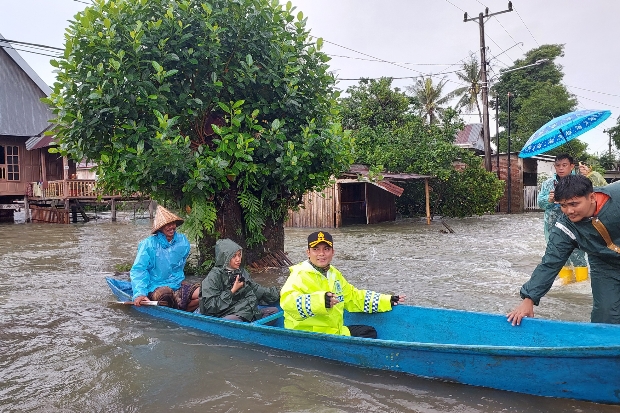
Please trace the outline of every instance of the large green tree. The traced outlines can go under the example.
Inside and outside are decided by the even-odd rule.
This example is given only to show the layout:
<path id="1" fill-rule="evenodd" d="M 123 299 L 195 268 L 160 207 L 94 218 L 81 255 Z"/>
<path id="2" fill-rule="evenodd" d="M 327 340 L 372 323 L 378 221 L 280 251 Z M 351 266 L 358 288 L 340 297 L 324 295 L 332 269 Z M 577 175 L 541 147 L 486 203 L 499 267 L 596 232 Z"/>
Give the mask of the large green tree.
<path id="1" fill-rule="evenodd" d="M 184 230 L 201 240 L 201 251 L 206 252 L 217 236 L 231 238 L 248 248 L 246 256 L 250 261 L 269 251 L 283 248 L 283 222 L 289 208 L 297 206 L 306 191 L 320 189 L 328 183 L 331 176 L 347 168 L 350 163 L 350 141 L 339 125 L 331 121 L 337 95 L 334 76 L 328 70 L 328 56 L 321 52 L 321 40 L 310 37 L 302 12 L 296 13 L 290 2 L 284 6 L 273 0 L 212 0 L 208 2 L 193 0 L 100 0 L 76 15 L 67 30 L 64 57 L 51 63 L 58 68 L 57 81 L 49 101 L 57 116 L 55 131 L 60 140 L 60 151 L 79 159 L 98 161 L 101 185 L 108 190 L 147 194 L 159 200 L 171 201 L 188 214 Z"/>
<path id="2" fill-rule="evenodd" d="M 561 83 L 563 78 L 562 66 L 556 63 L 556 59 L 564 56 L 564 45 L 553 44 L 540 46 L 527 52 L 524 58 L 515 61 L 513 65 L 502 71 L 498 82 L 492 88 L 493 94 L 499 96 L 499 124 L 506 130 L 500 136 L 500 150 L 504 152 L 507 148 L 507 131 L 510 126 L 511 145 L 511 150 L 520 150 L 528 139 L 539 128 L 552 119 L 574 110 L 578 104 L 576 98 L 568 92 L 565 86 Z M 550 151 L 549 154 L 568 152 L 578 158 L 585 156 L 586 145 L 578 140 L 574 140 L 567 144 Z M 508 126 L 508 92 L 512 96 L 510 100 L 510 124 Z M 492 106 L 495 107 L 495 101 L 491 101 Z M 540 61 L 546 61 L 536 65 Z"/>
<path id="3" fill-rule="evenodd" d="M 373 170 L 383 170 L 393 172 L 405 172 L 431 175 L 433 214 L 452 216 L 467 216 L 494 211 L 496 204 L 503 192 L 503 183 L 497 180 L 496 175 L 484 170 L 480 158 L 454 145 L 456 133 L 463 127 L 454 110 L 445 111 L 442 121 L 429 124 L 423 117 L 411 114 L 414 105 L 404 105 L 409 97 L 399 90 L 391 88 L 391 79 L 382 79 L 361 82 L 347 90 L 348 96 L 341 99 L 343 124 L 354 125 L 353 132 L 356 162 L 369 165 Z M 406 185 L 405 194 L 396 202 L 400 211 L 408 215 L 425 214 L 423 181 Z M 363 114 L 373 112 L 372 120 L 383 119 L 387 121 L 370 124 L 364 123 L 359 119 L 371 119 Z M 464 168 L 454 167 L 458 164 Z"/>

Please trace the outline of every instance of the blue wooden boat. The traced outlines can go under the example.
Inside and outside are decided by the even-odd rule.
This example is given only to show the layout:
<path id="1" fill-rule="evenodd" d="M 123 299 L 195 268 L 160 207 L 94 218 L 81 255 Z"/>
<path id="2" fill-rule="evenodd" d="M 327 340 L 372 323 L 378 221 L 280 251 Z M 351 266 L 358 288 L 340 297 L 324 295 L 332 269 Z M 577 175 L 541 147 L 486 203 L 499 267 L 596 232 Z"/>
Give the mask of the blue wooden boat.
<path id="1" fill-rule="evenodd" d="M 520 326 L 514 327 L 501 315 L 403 305 L 399 305 L 390 312 L 373 314 L 349 313 L 345 314 L 345 324 L 368 324 L 377 328 L 379 339 L 375 340 L 289 330 L 283 329 L 283 312 L 253 323 L 235 322 L 158 306 L 133 307 L 138 310 L 185 326 L 230 339 L 338 361 L 362 367 L 401 372 L 423 377 L 535 395 L 574 399 L 613 404 L 620 404 L 620 326 L 535 319 L 525 319 Z M 131 299 L 131 283 L 107 277 L 108 285 L 119 299 L 125 301 Z M 265 322 L 277 320 L 276 326 L 265 326 Z"/>

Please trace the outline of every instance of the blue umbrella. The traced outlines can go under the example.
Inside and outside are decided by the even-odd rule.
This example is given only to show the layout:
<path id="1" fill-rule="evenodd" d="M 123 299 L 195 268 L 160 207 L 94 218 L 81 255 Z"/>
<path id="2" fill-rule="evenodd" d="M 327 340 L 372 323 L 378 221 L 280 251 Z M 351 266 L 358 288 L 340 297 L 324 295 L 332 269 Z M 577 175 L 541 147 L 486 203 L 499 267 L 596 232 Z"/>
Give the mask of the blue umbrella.
<path id="1" fill-rule="evenodd" d="M 608 118 L 612 113 L 607 110 L 579 110 L 558 117 L 551 120 L 536 131 L 528 140 L 519 154 L 519 157 L 526 158 L 540 154 L 562 145 L 595 127 Z"/>

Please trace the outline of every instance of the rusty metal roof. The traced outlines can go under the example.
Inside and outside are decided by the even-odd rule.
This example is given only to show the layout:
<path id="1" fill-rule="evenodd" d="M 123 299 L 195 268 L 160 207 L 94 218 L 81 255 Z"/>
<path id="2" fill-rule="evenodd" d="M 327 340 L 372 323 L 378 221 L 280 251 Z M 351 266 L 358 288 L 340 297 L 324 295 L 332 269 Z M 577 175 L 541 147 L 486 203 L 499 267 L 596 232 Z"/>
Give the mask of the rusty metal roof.
<path id="1" fill-rule="evenodd" d="M 421 179 L 432 178 L 432 175 L 423 175 L 411 173 L 401 173 L 381 172 L 380 174 L 383 176 L 384 180 L 395 181 L 404 181 Z M 360 176 L 367 177 L 369 172 L 368 166 L 364 165 L 356 164 L 352 164 L 348 171 L 340 174 L 341 177 L 355 177 Z"/>
<path id="2" fill-rule="evenodd" d="M 33 150 L 42 148 L 47 147 L 51 145 L 56 143 L 54 140 L 55 136 L 51 135 L 40 135 L 42 136 L 37 136 L 30 138 L 26 142 L 26 150 Z"/>

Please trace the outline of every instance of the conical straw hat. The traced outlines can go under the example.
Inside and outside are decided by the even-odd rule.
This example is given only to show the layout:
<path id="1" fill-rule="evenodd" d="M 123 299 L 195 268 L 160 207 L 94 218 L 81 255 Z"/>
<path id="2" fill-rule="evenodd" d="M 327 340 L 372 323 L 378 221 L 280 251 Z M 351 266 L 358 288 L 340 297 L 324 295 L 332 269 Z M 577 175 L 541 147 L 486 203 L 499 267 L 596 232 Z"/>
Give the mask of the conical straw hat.
<path id="1" fill-rule="evenodd" d="M 178 227 L 185 221 L 179 217 L 160 205 L 158 205 L 152 229 L 152 234 L 154 234 L 160 229 L 164 226 L 172 222 L 176 222 Z"/>

